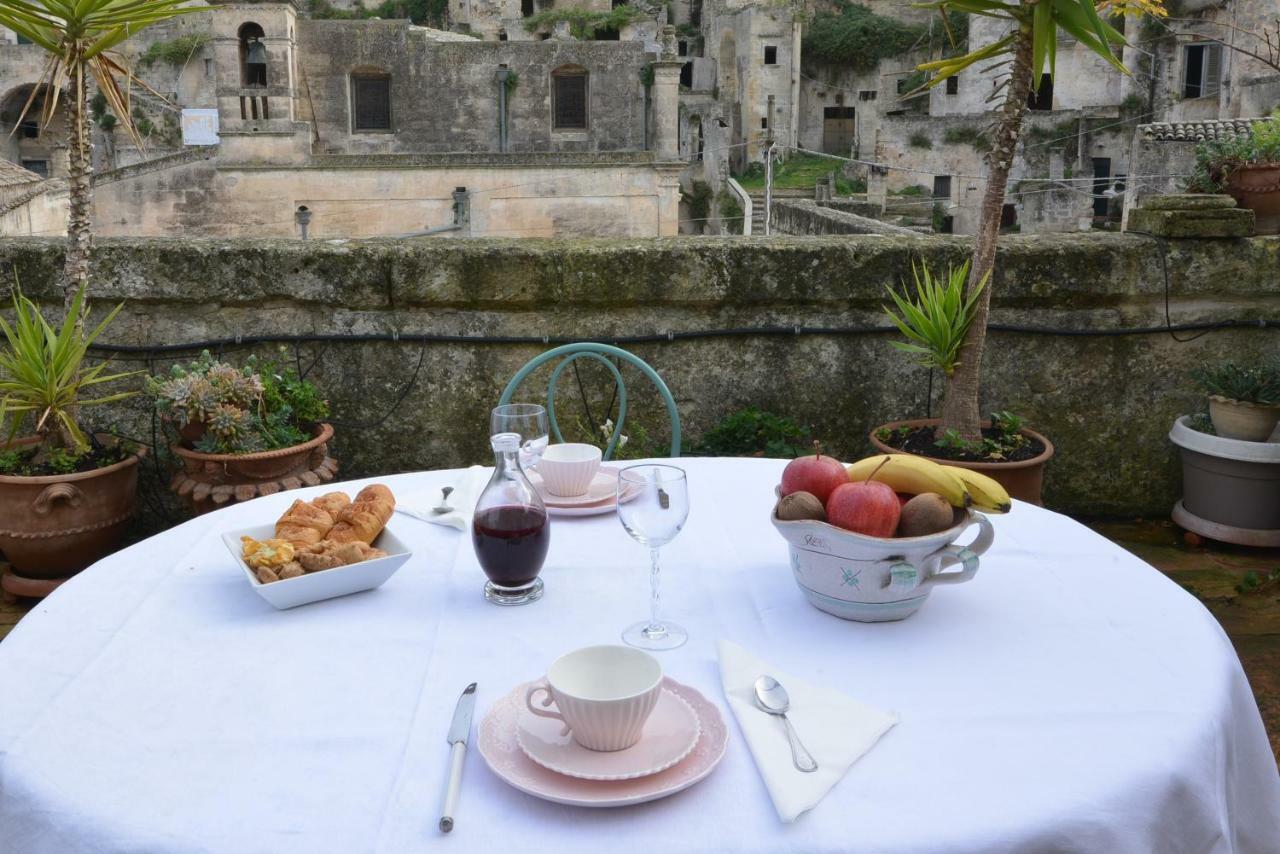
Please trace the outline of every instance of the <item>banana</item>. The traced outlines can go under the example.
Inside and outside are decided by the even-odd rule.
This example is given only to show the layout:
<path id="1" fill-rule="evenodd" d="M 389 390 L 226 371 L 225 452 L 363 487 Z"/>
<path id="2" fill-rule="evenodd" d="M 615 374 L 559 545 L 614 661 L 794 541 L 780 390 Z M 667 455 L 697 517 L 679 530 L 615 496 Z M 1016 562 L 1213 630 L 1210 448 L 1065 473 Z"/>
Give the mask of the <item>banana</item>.
<path id="1" fill-rule="evenodd" d="M 947 469 L 955 473 L 964 483 L 975 507 L 987 511 L 997 513 L 1007 513 L 1011 508 L 1011 499 L 1005 488 L 989 476 L 973 471 L 958 467 L 946 466 Z"/>
<path id="2" fill-rule="evenodd" d="M 875 472 L 874 479 L 887 484 L 897 492 L 916 494 L 931 492 L 939 494 L 955 507 L 966 508 L 971 502 L 963 480 L 956 473 L 955 469 L 943 466 L 922 457 L 904 454 L 882 454 L 866 458 L 848 466 L 847 471 L 851 481 L 865 481 Z"/>

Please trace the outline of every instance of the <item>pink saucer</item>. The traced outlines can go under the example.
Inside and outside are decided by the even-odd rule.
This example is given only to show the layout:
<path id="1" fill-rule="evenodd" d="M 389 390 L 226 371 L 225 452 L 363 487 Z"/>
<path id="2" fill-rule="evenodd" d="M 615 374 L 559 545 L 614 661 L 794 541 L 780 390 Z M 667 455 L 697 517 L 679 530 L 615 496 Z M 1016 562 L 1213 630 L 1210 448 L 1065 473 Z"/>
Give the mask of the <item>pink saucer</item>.
<path id="1" fill-rule="evenodd" d="M 542 478 L 536 471 L 528 472 L 529 479 L 550 511 L 584 508 L 602 508 L 611 509 L 616 505 L 619 468 L 611 466 L 602 466 L 597 472 L 586 493 L 576 496 L 557 496 L 547 492 Z M 639 493 L 640 485 L 627 489 L 623 496 L 624 503 Z"/>
<path id="2" fill-rule="evenodd" d="M 692 752 L 698 740 L 701 729 L 697 716 L 688 702 L 668 690 L 663 690 L 645 725 L 640 742 L 624 750 L 604 752 L 584 748 L 569 735 L 562 735 L 563 725 L 560 721 L 533 715 L 527 709 L 518 714 L 516 738 L 519 746 L 530 759 L 551 771 L 585 780 L 608 781 L 626 780 L 656 774 L 678 763 Z"/>
<path id="3" fill-rule="evenodd" d="M 626 780 L 605 781 L 585 780 L 556 773 L 536 763 L 521 750 L 517 736 L 517 721 L 525 707 L 524 696 L 529 683 L 519 685 L 493 705 L 481 721 L 477 730 L 477 746 L 487 765 L 502 780 L 527 794 L 561 804 L 597 808 L 626 806 L 663 798 L 688 788 L 708 776 L 722 759 L 727 743 L 727 726 L 719 709 L 696 690 L 667 677 L 663 682 L 663 688 L 688 703 L 696 715 L 701 732 L 692 751 L 685 759 L 658 773 Z"/>

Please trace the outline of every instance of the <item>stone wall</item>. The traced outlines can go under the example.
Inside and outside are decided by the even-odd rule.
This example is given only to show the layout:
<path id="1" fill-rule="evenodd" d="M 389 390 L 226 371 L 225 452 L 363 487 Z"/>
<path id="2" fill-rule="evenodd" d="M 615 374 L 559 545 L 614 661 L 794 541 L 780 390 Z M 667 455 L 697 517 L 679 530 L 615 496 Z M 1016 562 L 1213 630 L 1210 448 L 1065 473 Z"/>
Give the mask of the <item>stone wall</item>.
<path id="1" fill-rule="evenodd" d="M 786 235 L 832 235 L 836 234 L 887 235 L 914 237 L 920 235 L 910 229 L 888 223 L 847 211 L 829 208 L 825 204 L 805 199 L 774 199 L 771 210 L 771 226 L 776 233 Z"/>
<path id="2" fill-rule="evenodd" d="M 314 118 L 317 153 L 498 152 L 499 117 L 498 68 L 503 64 L 518 75 L 507 101 L 509 151 L 635 151 L 645 149 L 641 70 L 648 62 L 641 42 L 546 41 L 530 42 L 463 41 L 431 42 L 405 21 L 299 21 L 299 57 L 310 95 L 305 103 Z M 355 70 L 390 73 L 393 133 L 352 133 L 348 76 Z M 584 132 L 556 132 L 552 130 L 551 71 L 564 66 L 580 66 L 588 72 L 588 129 Z"/>
<path id="3" fill-rule="evenodd" d="M 307 368 L 332 399 L 344 476 L 356 476 L 486 461 L 487 411 L 518 366 L 556 340 L 653 335 L 657 342 L 627 345 L 660 371 L 676 395 L 688 437 L 697 437 L 724 416 L 749 405 L 792 416 L 848 459 L 868 452 L 867 431 L 888 420 L 936 413 L 941 386 L 927 375 L 890 346 L 881 311 L 886 286 L 900 286 L 915 260 L 940 265 L 962 261 L 969 245 L 961 238 L 697 238 L 619 241 L 376 241 L 345 243 L 285 241 L 99 240 L 94 271 L 95 313 L 122 299 L 126 307 L 104 342 L 150 345 L 258 335 L 365 335 L 518 336 L 529 344 L 385 341 L 312 343 L 278 354 Z M 1166 515 L 1180 490 L 1177 455 L 1165 436 L 1175 416 L 1203 408 L 1203 397 L 1187 378 L 1187 369 L 1208 360 L 1275 354 L 1280 316 L 1280 238 L 1167 241 L 1173 322 L 1266 318 L 1274 325 L 1217 331 L 1182 344 L 1163 331 L 1164 299 L 1160 242 L 1136 235 L 1017 236 L 1003 241 L 994 284 L 993 323 L 1070 330 L 1111 330 L 1153 326 L 1154 333 L 1108 337 L 993 331 L 985 356 L 982 408 L 1019 411 L 1058 445 L 1047 475 L 1046 498 L 1051 507 L 1077 513 Z M 53 307 L 62 249 L 56 240 L 0 240 L 0 271 L 15 265 L 25 289 Z M 151 424 L 145 401 L 138 400 L 92 418 L 149 441 Z M 658 448 L 667 440 L 652 395 L 633 379 L 633 412 L 647 414 L 648 438 L 632 433 L 635 445 Z M 577 388 L 562 381 L 562 410 L 575 421 Z M 773 332 L 713 336 L 681 337 L 711 330 L 772 328 Z M 176 355 L 166 353 L 151 364 L 164 369 Z M 239 360 L 248 350 L 227 345 L 225 353 Z M 794 334 L 796 326 L 824 329 L 820 334 Z M 119 361 L 120 366 L 147 368 L 147 362 Z"/>

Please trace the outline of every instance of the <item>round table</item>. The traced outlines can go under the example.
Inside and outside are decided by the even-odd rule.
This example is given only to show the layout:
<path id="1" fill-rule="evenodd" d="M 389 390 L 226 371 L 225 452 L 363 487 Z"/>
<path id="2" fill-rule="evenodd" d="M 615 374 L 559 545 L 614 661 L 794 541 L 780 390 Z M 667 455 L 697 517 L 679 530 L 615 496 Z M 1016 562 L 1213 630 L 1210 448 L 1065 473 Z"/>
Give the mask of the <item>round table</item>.
<path id="1" fill-rule="evenodd" d="M 1066 517 L 1024 504 L 995 519 L 996 539 L 973 582 L 937 590 L 919 613 L 900 623 L 862 624 L 840 620 L 811 608 L 791 579 L 784 543 L 767 521 L 782 461 L 687 458 L 692 509 L 685 531 L 664 552 L 663 602 L 692 635 L 687 647 L 659 654 L 668 674 L 699 689 L 729 717 L 730 742 L 722 765 L 700 785 L 663 801 L 617 810 L 574 809 L 534 799 L 503 784 L 468 750 L 455 831 L 443 839 L 436 829 L 448 755 L 445 735 L 461 688 L 478 681 L 477 721 L 492 702 L 570 648 L 610 641 L 647 610 L 646 554 L 611 516 L 554 520 L 543 601 L 509 610 L 485 603 L 471 545 L 459 532 L 397 514 L 391 526 L 416 552 L 380 590 L 278 612 L 253 593 L 218 539 L 222 531 L 273 521 L 294 498 L 334 487 L 271 496 L 199 517 L 109 557 L 70 581 L 26 616 L 0 648 L 0 850 L 16 852 L 416 852 L 420 851 L 697 852 L 1280 851 L 1280 782 L 1252 694 L 1227 638 L 1202 605 L 1151 567 Z M 731 639 L 780 669 L 898 714 L 901 720 L 811 812 L 789 825 L 779 821 L 721 692 L 715 650 L 720 638 Z M 429 506 L 457 471 L 380 477 L 406 502 Z"/>

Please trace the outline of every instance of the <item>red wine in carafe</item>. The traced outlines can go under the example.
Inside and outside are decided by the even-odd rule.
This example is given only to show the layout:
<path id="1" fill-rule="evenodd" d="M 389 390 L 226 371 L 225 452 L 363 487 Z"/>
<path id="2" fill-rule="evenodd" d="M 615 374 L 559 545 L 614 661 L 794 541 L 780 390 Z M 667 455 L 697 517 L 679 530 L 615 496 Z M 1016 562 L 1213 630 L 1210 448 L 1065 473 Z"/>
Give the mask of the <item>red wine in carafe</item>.
<path id="1" fill-rule="evenodd" d="M 506 588 L 519 588 L 531 584 L 537 577 L 547 554 L 550 536 L 548 521 L 545 512 L 537 508 L 517 505 L 502 505 L 478 511 L 473 519 L 473 540 L 478 561 L 491 583 Z"/>

